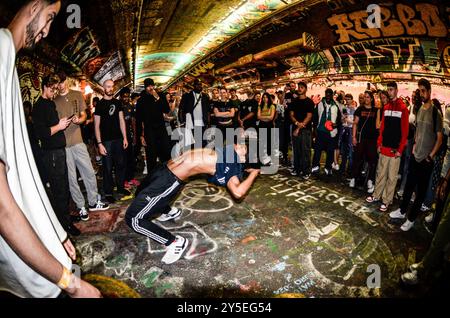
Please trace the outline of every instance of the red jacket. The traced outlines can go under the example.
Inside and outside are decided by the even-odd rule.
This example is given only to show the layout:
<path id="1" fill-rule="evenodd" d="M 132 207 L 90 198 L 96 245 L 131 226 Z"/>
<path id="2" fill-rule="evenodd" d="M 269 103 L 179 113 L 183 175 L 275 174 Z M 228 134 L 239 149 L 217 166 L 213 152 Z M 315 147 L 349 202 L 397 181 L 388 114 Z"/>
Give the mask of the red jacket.
<path id="1" fill-rule="evenodd" d="M 395 101 L 391 101 L 384 106 L 383 113 L 378 140 L 377 143 L 382 155 L 394 157 L 397 150 L 401 155 L 406 145 L 409 129 L 409 112 L 403 101 L 399 97 Z"/>

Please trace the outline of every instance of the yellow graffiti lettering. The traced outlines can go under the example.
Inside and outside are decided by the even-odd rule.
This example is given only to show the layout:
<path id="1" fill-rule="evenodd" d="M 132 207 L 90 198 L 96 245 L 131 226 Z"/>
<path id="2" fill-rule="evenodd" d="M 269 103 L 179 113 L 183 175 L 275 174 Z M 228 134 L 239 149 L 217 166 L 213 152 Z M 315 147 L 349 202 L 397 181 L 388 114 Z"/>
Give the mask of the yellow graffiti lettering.
<path id="1" fill-rule="evenodd" d="M 332 26 L 336 26 L 338 28 L 335 31 L 339 37 L 339 42 L 342 43 L 351 42 L 351 36 L 357 40 L 362 40 L 370 38 L 368 35 L 359 33 L 354 30 L 354 24 L 348 20 L 347 14 L 340 14 L 338 15 L 334 15 L 327 19 L 328 23 Z"/>
<path id="2" fill-rule="evenodd" d="M 424 22 L 426 26 L 428 31 L 428 35 L 432 37 L 445 37 L 447 34 L 447 30 L 445 24 L 440 20 L 439 16 L 439 12 L 437 7 L 433 5 L 424 3 L 416 4 L 416 8 L 421 14 L 421 18 L 423 22 Z"/>
<path id="3" fill-rule="evenodd" d="M 412 7 L 402 4 L 397 4 L 397 8 L 398 16 L 400 20 L 405 27 L 408 35 L 422 35 L 426 34 L 427 31 L 425 26 L 423 22 L 417 19 L 414 19 L 416 13 Z"/>
<path id="4" fill-rule="evenodd" d="M 400 21 L 394 18 L 391 18 L 392 14 L 390 10 L 388 8 L 382 7 L 381 7 L 381 28 L 383 36 L 390 37 L 403 35 L 405 30 L 403 26 Z"/>
<path id="5" fill-rule="evenodd" d="M 445 23 L 441 20 L 438 7 L 434 5 L 426 3 L 418 3 L 414 7 L 399 3 L 394 7 L 380 6 L 381 12 L 381 28 L 368 28 L 367 23 L 368 13 L 364 10 L 360 10 L 349 13 L 334 14 L 326 20 L 330 26 L 335 28 L 334 31 L 338 38 L 338 43 L 349 43 L 347 42 L 384 37 L 391 37 L 413 35 L 417 35 L 433 37 L 446 37 L 448 33 Z"/>
<path id="6" fill-rule="evenodd" d="M 350 14 L 349 13 L 349 17 L 353 22 L 355 27 L 355 31 L 359 33 L 363 33 L 368 35 L 371 38 L 375 38 L 380 37 L 380 33 L 379 29 L 375 28 L 371 28 L 363 27 L 363 24 L 367 23 L 366 22 L 368 17 L 368 13 L 365 11 L 357 11 Z"/>

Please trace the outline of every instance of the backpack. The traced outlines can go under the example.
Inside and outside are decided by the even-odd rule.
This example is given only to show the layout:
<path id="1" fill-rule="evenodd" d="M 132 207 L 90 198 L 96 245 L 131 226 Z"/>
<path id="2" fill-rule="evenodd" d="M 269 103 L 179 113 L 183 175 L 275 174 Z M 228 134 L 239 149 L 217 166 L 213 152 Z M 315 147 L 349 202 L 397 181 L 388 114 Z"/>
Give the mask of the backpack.
<path id="1" fill-rule="evenodd" d="M 438 156 L 445 153 L 447 150 L 448 137 L 443 131 L 443 136 L 441 145 L 439 149 L 436 153 L 436 156 Z M 436 129 L 438 113 L 438 112 L 442 114 L 440 109 L 438 109 L 433 103 L 433 116 L 432 114 L 433 120 L 433 133 Z"/>

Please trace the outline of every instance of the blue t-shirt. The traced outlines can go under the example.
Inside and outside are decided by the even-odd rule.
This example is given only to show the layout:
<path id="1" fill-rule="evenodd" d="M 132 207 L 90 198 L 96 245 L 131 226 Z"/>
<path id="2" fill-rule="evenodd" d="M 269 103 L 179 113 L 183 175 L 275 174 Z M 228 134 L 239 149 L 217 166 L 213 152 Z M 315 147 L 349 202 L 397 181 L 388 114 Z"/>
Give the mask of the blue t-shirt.
<path id="1" fill-rule="evenodd" d="M 216 171 L 214 175 L 208 178 L 208 182 L 212 183 L 219 186 L 226 186 L 228 182 L 233 176 L 237 176 L 241 181 L 243 172 L 243 165 L 239 161 L 238 155 L 234 150 L 234 145 L 229 145 L 224 148 L 225 149 L 219 148 L 216 149 L 217 156 Z"/>

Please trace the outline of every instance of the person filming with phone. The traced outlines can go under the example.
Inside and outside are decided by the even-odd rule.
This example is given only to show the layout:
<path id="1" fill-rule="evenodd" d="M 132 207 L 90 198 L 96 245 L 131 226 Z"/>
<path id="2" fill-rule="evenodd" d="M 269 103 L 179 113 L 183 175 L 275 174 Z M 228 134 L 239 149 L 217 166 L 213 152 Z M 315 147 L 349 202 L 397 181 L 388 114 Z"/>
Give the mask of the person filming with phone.
<path id="1" fill-rule="evenodd" d="M 65 230 L 71 235 L 76 236 L 81 233 L 73 224 L 70 218 L 69 207 L 70 194 L 68 176 L 68 171 L 66 161 L 66 140 L 64 132 L 72 123 L 74 116 L 59 118 L 54 100 L 60 80 L 56 73 L 43 78 L 42 83 L 42 95 L 34 105 L 32 115 L 35 132 L 43 152 L 43 159 L 44 165 L 49 177 L 50 194 L 50 201 L 59 221 Z"/>

